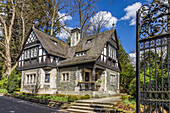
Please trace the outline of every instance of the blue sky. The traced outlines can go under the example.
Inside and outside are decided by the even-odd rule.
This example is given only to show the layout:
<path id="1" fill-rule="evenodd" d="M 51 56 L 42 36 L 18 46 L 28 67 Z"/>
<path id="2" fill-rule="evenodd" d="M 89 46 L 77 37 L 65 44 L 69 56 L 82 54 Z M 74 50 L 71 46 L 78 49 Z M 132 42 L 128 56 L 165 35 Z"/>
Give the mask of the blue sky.
<path id="1" fill-rule="evenodd" d="M 105 17 L 110 17 L 112 18 L 110 24 L 111 25 L 106 26 L 106 29 L 110 29 L 112 28 L 108 26 L 111 26 L 114 21 L 116 23 L 116 27 L 114 28 L 117 30 L 117 34 L 119 38 L 120 36 L 121 43 L 126 51 L 126 52 L 130 53 L 131 51 L 136 49 L 136 24 L 135 26 L 136 18 L 136 11 L 144 4 L 148 4 L 153 0 L 98 0 L 97 4 L 97 12 L 95 13 L 103 12 L 105 15 Z M 71 30 L 73 28 L 78 27 L 78 21 L 75 21 L 74 15 L 70 16 L 65 17 L 64 21 L 68 21 L 69 25 L 68 23 L 67 28 Z M 64 35 L 67 33 L 64 31 L 57 36 L 61 38 L 68 37 L 68 36 Z M 94 15 L 92 18 L 93 18 L 96 16 Z"/>
<path id="2" fill-rule="evenodd" d="M 113 2 L 109 2 L 112 0 L 101 0 L 102 1 L 97 4 L 97 5 L 99 9 L 100 10 L 107 11 L 111 12 L 112 16 L 113 16 L 119 19 L 117 23 L 116 22 L 116 26 L 115 29 L 116 27 L 118 37 L 120 37 L 121 42 L 125 50 L 129 53 L 136 48 L 136 25 L 130 25 L 130 20 L 131 22 L 132 18 L 125 20 L 119 20 L 126 15 L 127 12 L 123 10 L 129 6 L 131 6 L 136 3 L 139 2 L 142 4 L 145 4 L 150 2 L 151 1 L 143 0 L 144 1 L 140 0 L 113 0 L 111 1 Z M 135 8 L 134 9 L 135 11 Z"/>

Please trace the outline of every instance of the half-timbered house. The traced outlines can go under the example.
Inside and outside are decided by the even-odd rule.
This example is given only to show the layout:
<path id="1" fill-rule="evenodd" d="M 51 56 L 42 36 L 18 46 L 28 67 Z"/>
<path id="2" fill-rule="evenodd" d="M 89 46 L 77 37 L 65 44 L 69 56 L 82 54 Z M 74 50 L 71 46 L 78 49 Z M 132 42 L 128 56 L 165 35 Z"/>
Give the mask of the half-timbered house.
<path id="1" fill-rule="evenodd" d="M 69 94 L 84 94 L 86 93 L 91 94 L 96 93 L 115 94 L 119 94 L 119 89 L 120 67 L 118 57 L 118 49 L 119 49 L 117 36 L 116 34 L 116 30 L 111 30 L 107 31 L 81 39 L 80 36 L 80 30 L 76 28 L 71 31 L 71 37 L 69 42 L 65 42 L 49 35 L 45 33 L 34 28 L 32 28 L 28 34 L 27 38 L 26 38 L 21 51 L 17 59 L 18 63 L 18 68 L 17 66 L 18 71 L 22 71 L 21 92 L 44 94 L 66 93 Z"/>

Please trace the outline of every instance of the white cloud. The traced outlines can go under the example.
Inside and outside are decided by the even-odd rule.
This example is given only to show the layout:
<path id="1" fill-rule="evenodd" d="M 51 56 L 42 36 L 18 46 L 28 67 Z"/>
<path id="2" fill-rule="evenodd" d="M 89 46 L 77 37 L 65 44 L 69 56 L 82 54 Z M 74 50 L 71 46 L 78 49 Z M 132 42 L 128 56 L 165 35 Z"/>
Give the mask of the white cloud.
<path id="1" fill-rule="evenodd" d="M 73 19 L 72 18 L 70 15 L 69 15 L 65 13 L 59 13 L 61 12 L 58 13 L 59 15 L 60 20 L 59 20 L 62 25 L 66 27 L 64 28 L 70 31 L 72 28 L 73 27 L 69 27 L 65 26 L 65 22 Z M 57 33 L 57 37 L 61 37 L 60 38 L 65 40 L 66 39 L 71 35 L 67 32 L 67 31 L 62 28 L 61 29 L 60 33 Z"/>
<path id="2" fill-rule="evenodd" d="M 139 2 L 137 2 L 133 4 L 128 6 L 123 10 L 127 12 L 126 13 L 120 20 L 130 20 L 129 24 L 131 25 L 135 25 L 136 23 L 136 11 L 143 5 Z"/>
<path id="3" fill-rule="evenodd" d="M 118 20 L 116 17 L 112 16 L 113 15 L 109 12 L 105 11 L 98 11 L 100 12 L 96 13 L 94 17 L 90 18 L 90 22 L 94 24 L 95 25 L 96 23 L 96 25 L 100 23 L 102 25 L 104 26 L 102 27 L 110 28 L 114 27 L 112 25 L 113 23 L 116 24 Z"/>
<path id="4" fill-rule="evenodd" d="M 60 20 L 58 21 L 62 22 L 60 23 L 64 25 L 65 21 L 73 20 L 71 19 L 73 18 L 69 15 L 65 13 L 59 13 L 61 12 L 58 13 Z"/>
<path id="5" fill-rule="evenodd" d="M 57 33 L 57 37 L 61 37 L 60 38 L 65 40 L 68 39 L 68 38 L 70 35 L 67 31 L 62 28 L 60 32 L 61 33 Z M 74 28 L 71 27 L 64 27 L 70 31 L 70 30 Z"/>

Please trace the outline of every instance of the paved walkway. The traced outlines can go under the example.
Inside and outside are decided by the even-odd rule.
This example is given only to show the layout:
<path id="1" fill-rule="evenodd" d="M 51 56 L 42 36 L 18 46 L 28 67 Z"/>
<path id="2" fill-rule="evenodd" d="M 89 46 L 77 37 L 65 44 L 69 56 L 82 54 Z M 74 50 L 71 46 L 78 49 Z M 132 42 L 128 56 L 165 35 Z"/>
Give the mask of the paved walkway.
<path id="1" fill-rule="evenodd" d="M 62 113 L 59 109 L 51 108 L 47 106 L 40 104 L 29 102 L 22 100 L 8 97 L 0 95 L 0 113 Z"/>

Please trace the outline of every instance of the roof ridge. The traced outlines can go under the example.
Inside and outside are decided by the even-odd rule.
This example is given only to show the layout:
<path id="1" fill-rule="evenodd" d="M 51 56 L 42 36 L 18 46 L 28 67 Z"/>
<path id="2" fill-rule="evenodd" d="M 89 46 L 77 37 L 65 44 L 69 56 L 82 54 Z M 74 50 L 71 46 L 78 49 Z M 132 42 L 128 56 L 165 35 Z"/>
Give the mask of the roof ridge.
<path id="1" fill-rule="evenodd" d="M 92 37 L 97 36 L 95 35 L 99 35 L 103 33 L 113 31 L 113 32 L 117 29 L 112 29 L 110 30 L 105 31 L 95 34 L 91 35 L 87 37 L 85 37 L 86 39 Z"/>

